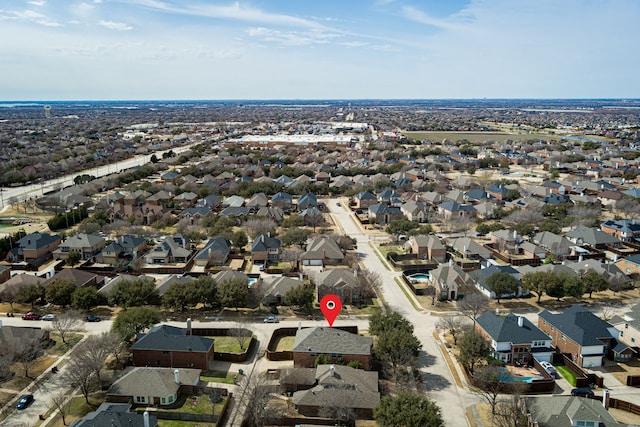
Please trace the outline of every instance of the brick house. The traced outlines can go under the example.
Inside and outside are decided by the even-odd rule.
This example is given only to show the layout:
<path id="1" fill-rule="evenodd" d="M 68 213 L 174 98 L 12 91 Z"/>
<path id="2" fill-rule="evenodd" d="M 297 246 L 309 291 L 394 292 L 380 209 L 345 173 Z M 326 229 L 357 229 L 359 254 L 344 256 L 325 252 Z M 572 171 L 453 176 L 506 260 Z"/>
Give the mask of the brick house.
<path id="1" fill-rule="evenodd" d="M 317 356 L 324 355 L 333 362 L 343 361 L 346 363 L 353 361 L 358 361 L 361 365 L 362 369 L 371 370 L 372 362 L 373 337 L 365 337 L 335 328 L 319 327 L 314 328 L 309 328 L 299 329 L 296 334 L 292 352 L 294 363 L 294 367 L 314 367 Z"/>
<path id="2" fill-rule="evenodd" d="M 161 325 L 153 328 L 146 334 L 141 337 L 131 346 L 134 364 L 138 366 L 144 366 L 194 368 L 205 370 L 209 370 L 209 363 L 213 360 L 214 350 L 214 340 L 206 337 L 192 335 L 190 327 L 185 329 L 167 325 Z"/>
<path id="3" fill-rule="evenodd" d="M 410 249 L 410 253 L 417 255 L 418 258 L 423 259 L 435 260 L 441 263 L 445 263 L 447 256 L 447 252 L 445 247 L 440 240 L 440 239 L 433 235 L 422 235 L 420 236 L 412 236 L 405 245 Z"/>
<path id="4" fill-rule="evenodd" d="M 493 311 L 486 311 L 476 319 L 475 329 L 489 342 L 491 349 L 491 356 L 506 363 L 517 364 L 530 364 L 534 357 L 539 361 L 551 362 L 551 358 L 554 351 L 551 347 L 551 338 L 523 316 L 517 316 L 511 313 L 505 316 L 496 315 Z"/>
<path id="5" fill-rule="evenodd" d="M 42 259 L 50 258 L 53 251 L 58 248 L 61 242 L 60 236 L 56 235 L 42 234 L 38 232 L 34 232 L 23 237 L 16 242 L 17 247 L 15 251 L 10 251 L 6 259 L 11 262 L 16 262 L 23 261 L 28 263 L 35 262 Z"/>
<path id="6" fill-rule="evenodd" d="M 164 406 L 171 405 L 178 399 L 179 395 L 191 395 L 198 386 L 201 369 L 186 369 L 135 367 L 117 380 L 107 391 L 107 401 L 117 403 L 132 403 L 138 405 L 153 405 Z"/>
<path id="7" fill-rule="evenodd" d="M 578 305 L 574 305 L 558 315 L 545 310 L 538 314 L 538 327 L 552 338 L 552 344 L 558 351 L 572 355 L 574 362 L 584 368 L 603 366 L 605 357 L 610 356 L 617 361 L 630 360 L 633 350 L 618 341 L 619 333 L 612 325 L 599 318 L 591 312 Z"/>

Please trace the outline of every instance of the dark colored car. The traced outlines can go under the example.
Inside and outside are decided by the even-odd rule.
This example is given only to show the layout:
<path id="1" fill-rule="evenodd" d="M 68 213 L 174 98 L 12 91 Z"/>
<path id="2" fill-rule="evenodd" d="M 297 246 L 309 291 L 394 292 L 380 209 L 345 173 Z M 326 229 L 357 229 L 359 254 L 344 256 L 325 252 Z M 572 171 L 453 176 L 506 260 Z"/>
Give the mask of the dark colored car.
<path id="1" fill-rule="evenodd" d="M 87 322 L 99 322 L 101 321 L 100 317 L 93 315 L 89 315 L 91 316 L 87 316 L 86 319 Z"/>
<path id="2" fill-rule="evenodd" d="M 22 317 L 23 320 L 40 320 L 41 316 L 37 313 L 31 312 L 30 312 L 23 314 Z"/>
<path id="3" fill-rule="evenodd" d="M 27 408 L 34 400 L 33 394 L 28 394 L 22 396 L 16 405 L 16 409 L 17 409 L 21 410 Z"/>
<path id="4" fill-rule="evenodd" d="M 571 390 L 571 394 L 572 396 L 589 397 L 594 396 L 594 392 L 592 390 L 583 388 L 575 388 Z"/>

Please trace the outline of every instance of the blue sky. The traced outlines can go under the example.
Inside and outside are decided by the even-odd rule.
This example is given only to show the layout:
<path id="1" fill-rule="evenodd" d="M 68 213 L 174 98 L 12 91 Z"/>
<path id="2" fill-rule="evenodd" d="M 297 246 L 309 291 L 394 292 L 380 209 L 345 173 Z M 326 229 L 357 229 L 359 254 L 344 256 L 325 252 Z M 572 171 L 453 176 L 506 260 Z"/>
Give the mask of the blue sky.
<path id="1" fill-rule="evenodd" d="M 0 0 L 0 100 L 174 99 L 316 99 L 427 98 L 640 98 L 638 45 L 640 40 L 640 0 L 267 0 L 235 1 L 217 0 Z"/>

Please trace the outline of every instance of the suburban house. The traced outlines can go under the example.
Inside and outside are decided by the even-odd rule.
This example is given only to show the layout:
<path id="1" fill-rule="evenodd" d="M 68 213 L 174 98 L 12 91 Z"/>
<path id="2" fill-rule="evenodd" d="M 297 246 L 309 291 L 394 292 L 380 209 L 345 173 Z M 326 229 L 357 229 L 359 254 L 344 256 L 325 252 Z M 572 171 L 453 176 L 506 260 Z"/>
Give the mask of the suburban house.
<path id="1" fill-rule="evenodd" d="M 445 219 L 462 218 L 474 218 L 477 213 L 475 207 L 471 205 L 464 204 L 460 204 L 454 201 L 446 201 L 441 203 L 438 207 L 438 214 Z"/>
<path id="2" fill-rule="evenodd" d="M 606 233 L 598 229 L 588 227 L 580 226 L 575 229 L 567 233 L 566 236 L 572 242 L 579 246 L 587 245 L 593 248 L 600 249 L 605 249 L 609 246 L 616 248 L 620 248 L 624 245 L 621 240 L 614 236 Z"/>
<path id="3" fill-rule="evenodd" d="M 318 207 L 318 201 L 316 196 L 312 193 L 307 193 L 300 196 L 297 202 L 297 208 L 299 211 L 313 207 Z"/>
<path id="4" fill-rule="evenodd" d="M 393 221 L 400 219 L 404 217 L 402 210 L 397 206 L 391 206 L 384 203 L 378 203 L 368 207 L 368 218 L 371 223 L 382 224 L 388 224 Z"/>
<path id="5" fill-rule="evenodd" d="M 640 273 L 640 254 L 635 254 L 637 255 L 632 255 L 618 260 L 614 263 L 623 273 L 629 276 L 637 277 Z"/>
<path id="6" fill-rule="evenodd" d="M 81 419 L 73 421 L 69 427 L 107 427 L 116 426 L 139 427 L 158 427 L 158 422 L 157 417 L 146 412 L 142 413 L 135 412 L 131 412 L 131 404 L 127 403 L 112 403 L 104 402 L 95 411 L 90 412 Z"/>
<path id="7" fill-rule="evenodd" d="M 326 294 L 334 294 L 341 298 L 342 304 L 357 304 L 361 302 L 363 298 L 362 291 L 356 270 L 351 270 L 340 268 L 332 268 L 316 273 L 314 278 L 317 289 L 318 297 L 319 302 Z"/>
<path id="8" fill-rule="evenodd" d="M 42 234 L 38 232 L 34 232 L 23 237 L 16 242 L 17 247 L 11 250 L 7 256 L 7 261 L 12 262 L 23 262 L 37 264 L 40 262 L 51 258 L 51 253 L 57 249 L 61 243 L 61 239 L 59 235 Z"/>
<path id="9" fill-rule="evenodd" d="M 360 363 L 362 369 L 370 370 L 372 365 L 373 337 L 365 337 L 336 328 L 320 327 L 298 329 L 296 334 L 292 352 L 293 353 L 294 367 L 314 367 L 317 356 L 322 355 L 328 358 L 333 362 L 337 363 L 339 361 L 346 363 L 353 361 Z"/>
<path id="10" fill-rule="evenodd" d="M 493 290 L 487 280 L 488 278 L 497 273 L 507 273 L 514 277 L 519 284 L 520 280 L 519 272 L 510 265 L 504 266 L 491 265 L 491 266 L 470 272 L 469 274 L 475 282 L 476 289 L 478 289 L 489 298 L 511 298 L 529 295 L 528 291 L 520 285 L 516 291 L 512 293 L 497 295 Z"/>
<path id="11" fill-rule="evenodd" d="M 522 411 L 530 414 L 531 420 L 535 420 L 538 427 L 574 427 L 579 426 L 610 427 L 633 427 L 632 425 L 618 422 L 609 411 L 605 408 L 601 402 L 576 396 L 564 395 L 556 395 L 552 396 L 528 396 L 524 397 L 525 405 Z"/>
<path id="12" fill-rule="evenodd" d="M 558 351 L 572 355 L 574 362 L 583 368 L 598 367 L 604 365 L 604 358 L 612 354 L 614 360 L 623 362 L 630 360 L 634 351 L 622 343 L 618 341 L 619 331 L 610 324 L 599 318 L 591 312 L 578 305 L 574 305 L 558 315 L 545 310 L 538 314 L 538 327 L 552 338 L 552 344 Z"/>
<path id="13" fill-rule="evenodd" d="M 379 405 L 380 397 L 378 385 L 378 373 L 341 365 L 320 365 L 316 368 L 296 368 L 305 370 L 304 375 L 296 375 L 297 379 L 307 377 L 314 382 L 312 386 L 303 385 L 297 390 L 293 392 L 292 400 L 298 413 L 308 417 L 323 416 L 323 412 L 335 408 L 345 408 L 354 411 L 357 418 L 362 419 L 372 419 L 374 409 Z M 290 374 L 288 378 L 293 379 L 294 374 Z M 287 382 L 286 376 L 283 381 Z"/>
<path id="14" fill-rule="evenodd" d="M 489 342 L 491 349 L 491 356 L 506 363 L 518 365 L 528 365 L 533 363 L 533 358 L 542 361 L 551 362 L 552 355 L 556 352 L 551 348 L 551 338 L 523 316 L 517 316 L 510 313 L 505 316 L 501 316 L 492 311 L 486 311 L 476 319 L 475 328 Z"/>
<path id="15" fill-rule="evenodd" d="M 263 234 L 256 237 L 252 243 L 251 252 L 251 261 L 254 263 L 268 264 L 269 263 L 275 263 L 279 262 L 282 245 L 280 239 L 274 238 L 267 234 Z"/>
<path id="16" fill-rule="evenodd" d="M 620 220 L 611 219 L 601 223 L 600 228 L 603 232 L 614 236 L 623 241 L 634 241 L 640 237 L 640 223 L 633 219 L 618 219 Z"/>
<path id="17" fill-rule="evenodd" d="M 474 283 L 473 279 L 457 264 L 450 262 L 447 264 L 439 264 L 437 268 L 429 271 L 429 283 L 435 288 L 436 296 L 440 300 L 448 300 L 455 301 L 459 298 L 460 294 L 464 293 L 466 289 L 473 289 Z"/>
<path id="18" fill-rule="evenodd" d="M 227 261 L 230 253 L 232 244 L 227 238 L 221 237 L 216 237 L 208 240 L 203 249 L 198 252 L 194 259 L 194 264 L 199 267 L 218 266 L 224 265 Z"/>
<path id="19" fill-rule="evenodd" d="M 409 201 L 400 206 L 401 211 L 409 220 L 421 223 L 428 221 L 428 217 L 429 209 L 425 203 L 413 201 Z"/>
<path id="20" fill-rule="evenodd" d="M 281 209 L 286 212 L 288 212 L 291 210 L 293 203 L 293 197 L 291 194 L 284 192 L 278 192 L 271 197 L 271 207 L 277 207 Z"/>
<path id="21" fill-rule="evenodd" d="M 338 265 L 342 264 L 344 260 L 344 253 L 334 238 L 328 237 L 317 237 L 308 243 L 305 252 L 300 257 L 300 261 L 303 266 L 315 266 Z"/>
<path id="22" fill-rule="evenodd" d="M 279 276 L 271 279 L 271 282 L 263 282 L 264 289 L 262 292 L 262 302 L 266 305 L 282 305 L 286 295 L 289 291 L 304 285 L 302 281 L 295 278 L 284 276 Z"/>
<path id="23" fill-rule="evenodd" d="M 117 403 L 132 403 L 136 405 L 150 405 L 166 406 L 174 403 L 180 394 L 193 394 L 195 388 L 199 385 L 201 369 L 154 367 L 143 367 L 137 366 L 121 377 L 107 390 L 107 401 Z"/>
<path id="24" fill-rule="evenodd" d="M 377 197 L 372 193 L 368 191 L 363 191 L 352 196 L 352 201 L 354 205 L 355 209 L 368 209 L 370 206 L 378 203 Z"/>
<path id="25" fill-rule="evenodd" d="M 142 335 L 131 347 L 134 364 L 140 367 L 146 366 L 180 368 L 195 368 L 205 370 L 209 370 L 209 363 L 213 360 L 214 350 L 214 339 L 193 335 L 189 324 L 186 329 L 167 325 L 161 325 L 153 328 L 146 334 Z"/>
<path id="26" fill-rule="evenodd" d="M 65 268 L 48 279 L 41 284 L 45 288 L 55 281 L 69 281 L 74 283 L 76 287 L 94 287 L 97 289 L 101 288 L 106 282 L 106 277 L 89 272 L 73 268 Z"/>
<path id="27" fill-rule="evenodd" d="M 82 260 L 87 260 L 98 254 L 104 247 L 106 243 L 104 238 L 95 234 L 77 233 L 76 235 L 66 238 L 53 253 L 54 259 L 66 259 L 69 254 L 73 252 L 76 252 L 80 254 Z"/>
<path id="28" fill-rule="evenodd" d="M 448 241 L 448 245 L 452 247 L 463 259 L 479 261 L 487 260 L 492 258 L 492 252 L 474 240 L 468 237 L 460 237 Z"/>
<path id="29" fill-rule="evenodd" d="M 179 236 L 171 236 L 166 238 L 155 246 L 147 253 L 146 258 L 147 264 L 170 264 L 185 263 L 191 254 L 191 251 L 188 246 L 188 241 L 186 247 L 183 240 L 173 237 L 181 237 Z"/>
<path id="30" fill-rule="evenodd" d="M 442 243 L 439 238 L 434 235 L 422 235 L 418 236 L 413 236 L 405 243 L 405 247 L 409 248 L 411 253 L 416 255 L 420 259 L 425 259 L 434 260 L 441 263 L 445 263 L 447 256 L 447 252 L 445 247 Z"/>
<path id="31" fill-rule="evenodd" d="M 115 265 L 120 262 L 127 261 L 131 261 L 137 259 L 141 252 L 146 251 L 147 247 L 146 239 L 137 236 L 129 235 L 124 235 L 119 237 L 113 242 L 105 246 L 102 250 L 96 257 L 97 262 L 105 264 Z"/>
<path id="32" fill-rule="evenodd" d="M 631 347 L 638 347 L 640 343 L 640 304 L 636 304 L 630 309 L 632 310 L 621 317 L 619 316 L 615 316 L 608 322 L 612 325 L 619 331 L 620 340 Z"/>

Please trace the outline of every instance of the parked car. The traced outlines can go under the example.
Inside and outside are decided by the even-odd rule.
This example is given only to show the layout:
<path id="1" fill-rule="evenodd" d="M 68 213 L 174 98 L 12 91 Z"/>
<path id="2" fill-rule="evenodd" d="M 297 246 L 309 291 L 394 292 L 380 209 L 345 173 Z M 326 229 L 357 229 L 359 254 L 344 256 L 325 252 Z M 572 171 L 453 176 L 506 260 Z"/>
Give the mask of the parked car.
<path id="1" fill-rule="evenodd" d="M 583 388 L 575 388 L 571 390 L 571 395 L 574 396 L 586 397 L 590 397 L 594 396 L 594 392 L 592 390 Z"/>
<path id="2" fill-rule="evenodd" d="M 264 323 L 279 323 L 279 322 L 278 318 L 274 316 L 271 316 L 264 319 Z"/>
<path id="3" fill-rule="evenodd" d="M 33 394 L 28 394 L 22 396 L 16 405 L 16 409 L 23 410 L 21 409 L 25 409 L 34 401 L 34 397 Z"/>
<path id="4" fill-rule="evenodd" d="M 554 378 L 559 378 L 559 375 L 557 371 L 553 365 L 549 362 L 545 361 L 541 361 L 540 364 L 545 370 L 548 373 Z"/>
<path id="5" fill-rule="evenodd" d="M 33 312 L 30 312 L 23 314 L 22 317 L 23 320 L 40 320 L 41 316 L 37 313 Z"/>
<path id="6" fill-rule="evenodd" d="M 97 316 L 93 315 L 88 315 L 85 320 L 88 322 L 100 322 L 101 320 L 101 318 Z"/>
<path id="7" fill-rule="evenodd" d="M 57 317 L 53 314 L 47 314 L 43 316 L 42 316 L 41 320 L 46 321 L 54 321 L 56 318 Z"/>

